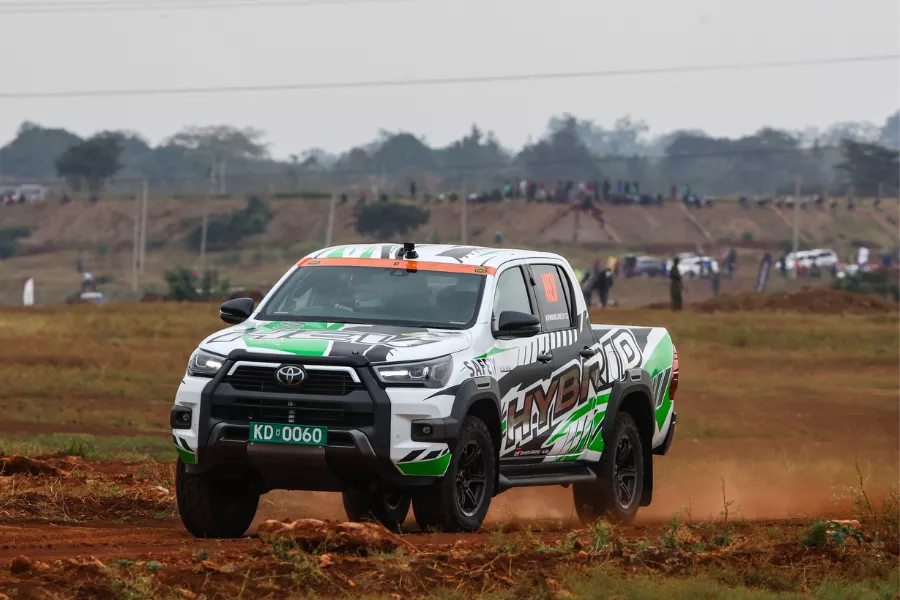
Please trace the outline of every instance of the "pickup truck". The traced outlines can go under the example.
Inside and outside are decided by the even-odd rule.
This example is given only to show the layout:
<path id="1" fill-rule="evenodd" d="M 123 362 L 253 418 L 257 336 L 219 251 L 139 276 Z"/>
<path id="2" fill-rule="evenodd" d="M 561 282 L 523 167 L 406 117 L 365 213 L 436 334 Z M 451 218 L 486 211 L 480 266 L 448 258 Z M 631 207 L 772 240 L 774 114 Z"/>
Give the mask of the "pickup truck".
<path id="1" fill-rule="evenodd" d="M 340 491 L 350 520 L 373 519 L 396 531 L 412 509 L 422 530 L 475 531 L 481 526 L 493 496 L 517 486 L 572 485 L 577 513 L 585 524 L 601 517 L 625 523 L 652 500 L 654 455 L 666 454 L 673 440 L 676 418 L 673 402 L 678 385 L 678 358 L 668 332 L 663 328 L 592 325 L 574 272 L 564 257 L 544 252 L 444 245 L 406 244 L 347 245 L 313 252 L 291 268 L 256 307 L 251 299 L 233 299 L 220 306 L 220 317 L 232 326 L 207 337 L 191 355 L 171 411 L 170 422 L 177 452 L 176 487 L 178 508 L 186 529 L 197 537 L 238 537 L 245 533 L 256 513 L 260 495 L 274 489 Z"/>

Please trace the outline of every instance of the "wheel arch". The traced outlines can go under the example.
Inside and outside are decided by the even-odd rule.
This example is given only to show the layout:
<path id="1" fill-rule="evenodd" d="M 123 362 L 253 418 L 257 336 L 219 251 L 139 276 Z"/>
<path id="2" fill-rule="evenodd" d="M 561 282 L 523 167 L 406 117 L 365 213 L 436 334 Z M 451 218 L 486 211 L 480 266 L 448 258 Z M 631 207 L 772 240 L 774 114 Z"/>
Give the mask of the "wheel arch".
<path id="1" fill-rule="evenodd" d="M 492 378 L 477 378 L 468 380 L 461 385 L 455 399 L 451 413 L 451 420 L 461 425 L 467 416 L 471 415 L 481 420 L 487 426 L 494 446 L 495 476 L 494 489 L 496 494 L 499 487 L 500 464 L 499 459 L 502 440 L 502 418 L 500 412 L 500 397 L 499 386 L 496 380 Z M 451 451 L 455 451 L 455 447 L 451 445 Z"/>
<path id="2" fill-rule="evenodd" d="M 606 416 L 603 423 L 603 436 L 606 440 L 612 431 L 613 425 L 620 411 L 629 414 L 635 422 L 641 438 L 643 461 L 643 485 L 640 506 L 648 506 L 652 500 L 653 482 L 653 465 L 652 444 L 655 428 L 650 375 L 644 369 L 632 369 L 627 372 L 624 381 L 616 382 L 611 392 Z"/>

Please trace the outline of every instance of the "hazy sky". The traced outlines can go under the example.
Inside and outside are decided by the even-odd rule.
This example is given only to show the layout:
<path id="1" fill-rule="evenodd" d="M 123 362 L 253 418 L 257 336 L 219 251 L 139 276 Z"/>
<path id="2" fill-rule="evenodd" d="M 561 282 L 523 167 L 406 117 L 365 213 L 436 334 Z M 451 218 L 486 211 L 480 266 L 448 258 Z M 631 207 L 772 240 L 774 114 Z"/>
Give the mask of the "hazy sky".
<path id="1" fill-rule="evenodd" d="M 839 57 L 900 53 L 900 0 L 415 0 L 294 7 L 276 6 L 222 7 L 223 0 L 179 0 L 214 6 L 195 10 L 111 11 L 0 15 L 0 92 L 271 84 L 626 69 Z M 231 94 L 61 99 L 0 99 L 0 145 L 13 137 L 22 120 L 71 129 L 85 136 L 102 129 L 134 129 L 155 144 L 184 125 L 229 124 L 264 129 L 275 157 L 317 146 L 336 152 L 373 138 L 379 129 L 412 131 L 439 145 L 460 137 L 474 122 L 496 133 L 505 146 L 517 148 L 544 132 L 548 116 L 569 112 L 608 126 L 625 113 L 647 120 L 654 134 L 678 128 L 701 128 L 714 135 L 740 135 L 766 125 L 795 129 L 847 120 L 867 120 L 879 124 L 900 106 L 900 60 L 874 63 L 685 74 L 667 74 L 541 82 L 522 82 L 353 90 L 291 91 Z M 0 6 L 34 6 L 51 0 L 0 0 Z M 117 0 L 53 0 L 54 4 L 113 3 Z M 173 0 L 119 0 L 151 5 Z"/>

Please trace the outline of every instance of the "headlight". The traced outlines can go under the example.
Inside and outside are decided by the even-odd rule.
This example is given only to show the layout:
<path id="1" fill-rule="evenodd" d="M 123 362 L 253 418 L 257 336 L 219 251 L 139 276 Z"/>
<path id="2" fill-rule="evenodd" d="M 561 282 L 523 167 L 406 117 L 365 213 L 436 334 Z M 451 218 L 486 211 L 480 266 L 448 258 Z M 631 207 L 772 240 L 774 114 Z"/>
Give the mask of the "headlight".
<path id="1" fill-rule="evenodd" d="M 453 364 L 450 356 L 413 363 L 400 363 L 375 366 L 375 371 L 381 381 L 387 385 L 406 385 L 436 388 L 445 387 L 450 378 Z"/>
<path id="2" fill-rule="evenodd" d="M 224 364 L 224 358 L 220 356 L 198 349 L 190 356 L 187 372 L 188 376 L 205 377 L 213 377 Z"/>

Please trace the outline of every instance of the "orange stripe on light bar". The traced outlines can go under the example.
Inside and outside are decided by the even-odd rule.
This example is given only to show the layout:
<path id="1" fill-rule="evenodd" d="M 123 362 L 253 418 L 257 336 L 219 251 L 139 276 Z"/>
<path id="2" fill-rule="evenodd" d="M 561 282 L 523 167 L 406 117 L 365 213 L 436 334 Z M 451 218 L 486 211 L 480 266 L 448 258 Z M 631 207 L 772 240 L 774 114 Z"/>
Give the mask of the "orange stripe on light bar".
<path id="1" fill-rule="evenodd" d="M 298 267 L 329 266 L 344 266 L 399 269 L 430 271 L 484 275 L 493 275 L 497 272 L 495 268 L 472 265 L 435 262 L 429 262 L 410 260 L 351 258 L 305 258 L 298 263 Z"/>

